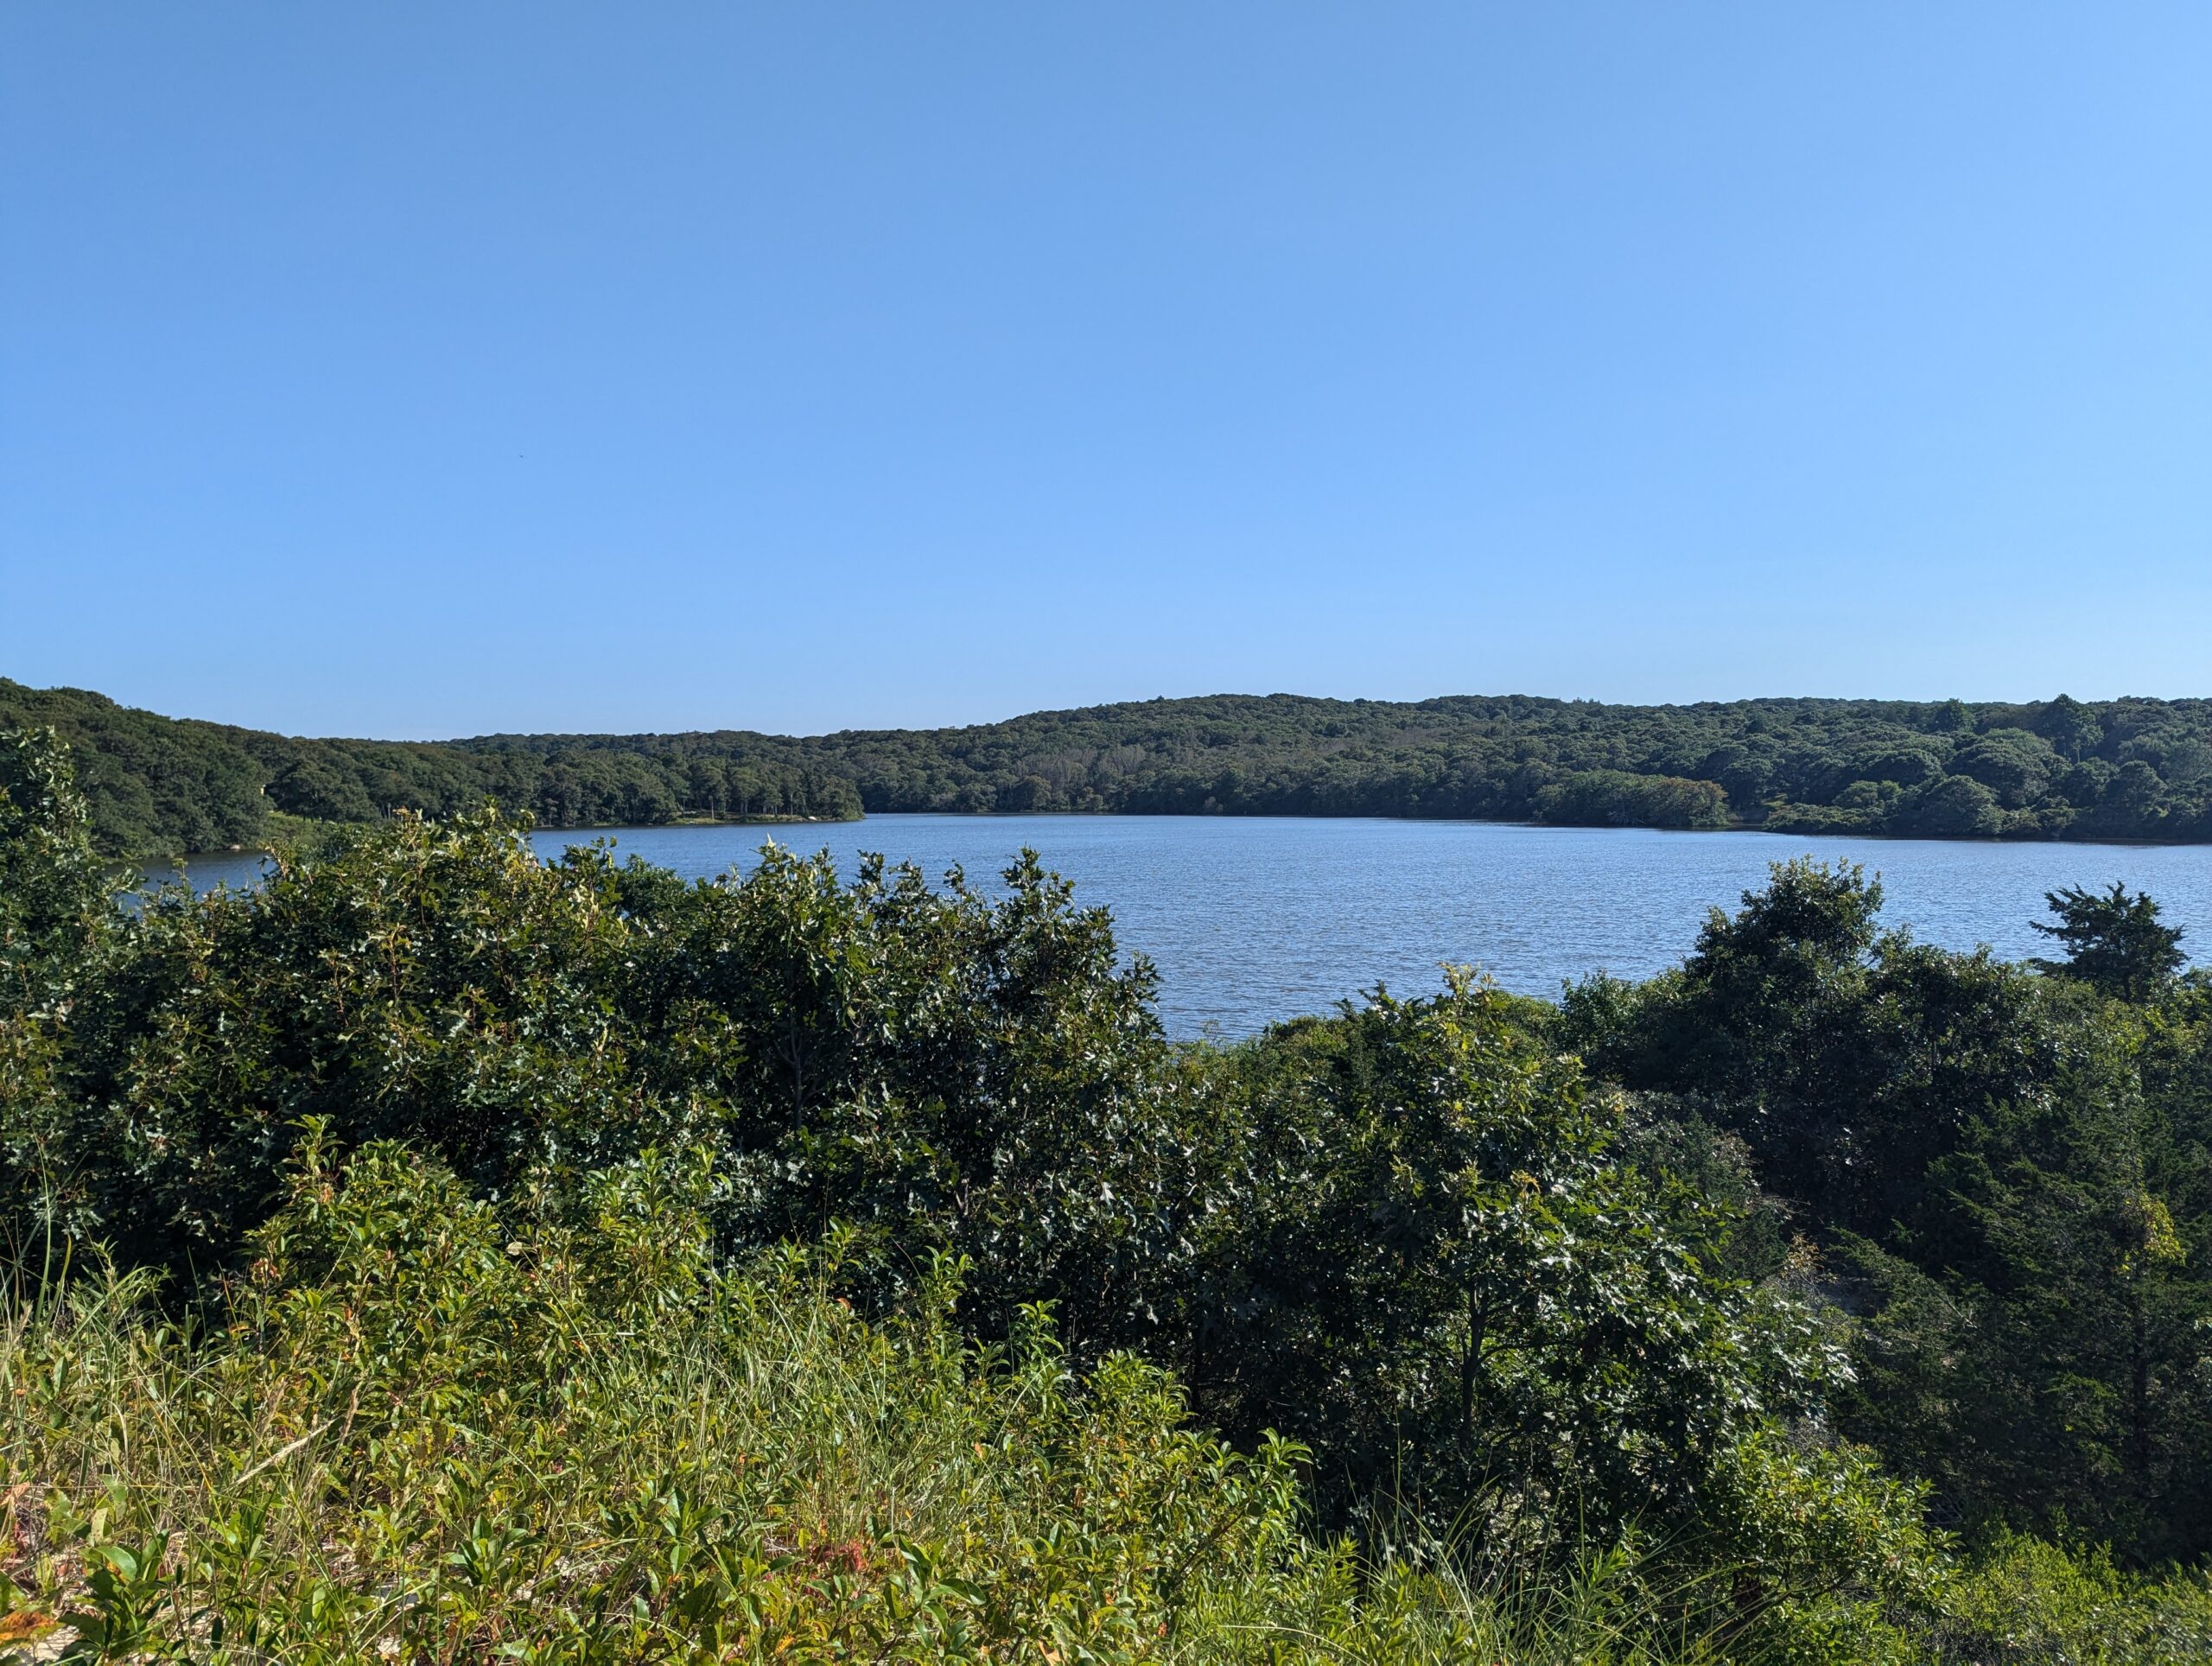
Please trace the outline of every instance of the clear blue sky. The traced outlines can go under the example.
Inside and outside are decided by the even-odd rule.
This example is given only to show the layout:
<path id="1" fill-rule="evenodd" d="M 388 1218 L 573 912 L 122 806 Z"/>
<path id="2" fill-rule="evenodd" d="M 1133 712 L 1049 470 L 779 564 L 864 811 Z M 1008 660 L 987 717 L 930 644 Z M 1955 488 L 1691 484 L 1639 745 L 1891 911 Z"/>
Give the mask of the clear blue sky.
<path id="1" fill-rule="evenodd" d="M 0 675 L 98 688 L 156 709 L 300 732 L 432 736 L 486 731 L 936 724 L 1121 698 L 1226 690 L 1402 697 L 1503 690 L 1651 701 L 1784 693 L 1991 697 L 2212 690 L 2212 6 L 1336 4 L 188 4 L 18 0 L 0 10 Z"/>

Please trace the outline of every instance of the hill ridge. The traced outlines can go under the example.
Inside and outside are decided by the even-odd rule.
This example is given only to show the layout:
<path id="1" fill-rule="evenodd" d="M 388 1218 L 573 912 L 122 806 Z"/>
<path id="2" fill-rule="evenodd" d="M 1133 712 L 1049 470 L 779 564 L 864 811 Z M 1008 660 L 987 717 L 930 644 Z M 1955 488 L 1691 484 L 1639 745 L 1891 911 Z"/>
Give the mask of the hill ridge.
<path id="1" fill-rule="evenodd" d="M 129 708 L 91 690 L 32 688 L 0 677 L 0 728 L 51 725 L 73 744 L 104 850 L 143 857 L 266 842 L 283 817 L 363 823 L 402 808 L 442 817 L 490 798 L 554 826 L 658 823 L 688 818 L 834 817 L 895 811 L 1355 815 L 1982 838 L 2212 839 L 2212 703 L 2202 699 L 1965 703 L 1789 696 L 1637 706 L 1529 695 L 1440 695 L 1414 703 L 1228 693 L 1073 707 L 942 728 L 849 728 L 808 737 L 732 728 L 635 734 L 494 734 L 430 742 L 293 736 Z"/>

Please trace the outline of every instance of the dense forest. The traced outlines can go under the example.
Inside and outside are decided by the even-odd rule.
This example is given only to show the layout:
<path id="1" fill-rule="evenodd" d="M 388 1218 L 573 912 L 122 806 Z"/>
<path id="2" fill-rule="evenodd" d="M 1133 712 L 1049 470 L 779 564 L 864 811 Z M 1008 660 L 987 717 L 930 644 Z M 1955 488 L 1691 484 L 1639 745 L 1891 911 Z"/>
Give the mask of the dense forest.
<path id="1" fill-rule="evenodd" d="M 53 727 L 76 752 L 97 840 L 106 855 L 139 858 L 263 846 L 287 829 L 278 817 L 340 824 L 371 823 L 401 809 L 443 817 L 492 801 L 556 827 L 658 824 L 688 818 L 852 820 L 862 809 L 850 779 L 805 755 L 799 743 L 741 734 L 634 738 L 544 737 L 453 743 L 306 740 L 143 712 L 79 690 L 35 690 L 0 678 L 0 727 Z"/>
<path id="2" fill-rule="evenodd" d="M 962 729 L 848 732 L 803 739 L 725 730 L 664 735 L 491 736 L 431 744 L 300 739 L 141 713 L 81 690 L 33 690 L 0 678 L 0 725 L 50 725 L 76 748 L 101 846 L 111 855 L 146 855 L 266 843 L 272 814 L 340 823 L 367 822 L 399 808 L 442 817 L 490 800 L 551 826 L 635 825 L 698 818 L 849 817 L 867 811 L 1095 811 L 1452 817 L 1687 828 L 1734 826 L 1926 836 L 2212 840 L 2212 701 L 1984 703 L 1775 699 L 1648 708 L 1520 697 L 1447 697 L 1413 703 L 1244 696 L 1157 701 L 1030 715 Z"/>
<path id="3" fill-rule="evenodd" d="M 0 744 L 0 1644 L 69 1639 L 79 1659 L 615 1661 L 1808 1663 L 2202 1662 L 2212 1643 L 2212 988 L 2145 896 L 2054 893 L 2046 961 L 1944 952 L 1882 927 L 1880 887 L 1856 868 L 1794 862 L 1705 925 L 1679 967 L 1641 985 L 1595 977 L 1543 1003 L 1455 972 L 1430 992 L 1370 994 L 1232 1046 L 1165 1038 L 1149 966 L 1030 857 L 989 890 L 870 863 L 855 879 L 780 850 L 748 875 L 697 884 L 592 848 L 541 863 L 503 811 L 391 817 L 278 857 L 264 887 L 118 905 L 64 747 L 39 732 Z"/>

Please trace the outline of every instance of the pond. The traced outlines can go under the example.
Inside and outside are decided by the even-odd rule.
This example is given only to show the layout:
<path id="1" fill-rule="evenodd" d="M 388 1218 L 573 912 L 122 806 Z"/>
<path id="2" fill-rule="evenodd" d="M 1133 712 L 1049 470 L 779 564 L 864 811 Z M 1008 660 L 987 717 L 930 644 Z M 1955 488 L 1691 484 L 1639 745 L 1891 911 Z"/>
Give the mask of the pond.
<path id="1" fill-rule="evenodd" d="M 1435 989 L 1445 962 L 1475 963 L 1512 989 L 1548 996 L 1595 969 L 1643 978 L 1681 959 L 1710 906 L 1734 907 L 1743 891 L 1764 884 L 1769 863 L 1800 855 L 1862 863 L 1884 880 L 1886 920 L 1947 948 L 1986 944 L 2009 959 L 2045 951 L 2030 921 L 2044 916 L 2044 893 L 2064 885 L 2106 886 L 2117 879 L 2156 898 L 2193 950 L 2212 947 L 2212 848 L 1910 841 L 1395 820 L 1097 816 L 1004 817 L 884 815 L 850 823 L 660 827 L 537 833 L 533 841 L 544 855 L 594 838 L 695 879 L 749 868 L 767 839 L 807 852 L 828 849 L 849 876 L 863 851 L 916 863 L 934 880 L 957 864 L 975 881 L 993 880 L 1025 844 L 1075 883 L 1077 901 L 1110 908 L 1123 949 L 1148 955 L 1161 972 L 1161 1013 L 1174 1034 L 1245 1034 L 1281 1018 L 1322 1009 L 1380 982 L 1404 995 Z M 252 882 L 258 857 L 201 858 L 188 869 L 195 887 Z"/>

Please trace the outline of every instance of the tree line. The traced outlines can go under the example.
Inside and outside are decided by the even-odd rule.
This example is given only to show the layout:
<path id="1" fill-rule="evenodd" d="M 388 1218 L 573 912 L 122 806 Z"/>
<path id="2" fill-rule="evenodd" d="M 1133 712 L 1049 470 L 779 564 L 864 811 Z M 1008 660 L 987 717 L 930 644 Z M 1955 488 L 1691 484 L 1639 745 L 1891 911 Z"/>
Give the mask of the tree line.
<path id="1" fill-rule="evenodd" d="M 1602 1564 L 1622 1571 L 1626 1637 L 1701 1636 L 1725 1656 L 1839 1661 L 2202 1657 L 2211 1614 L 2212 1440 L 2212 993 L 2148 898 L 2083 887 L 2052 893 L 2050 960 L 2021 965 L 1932 948 L 1882 927 L 1880 884 L 1857 868 L 1796 861 L 1707 923 L 1681 966 L 1641 984 L 1593 976 L 1548 1002 L 1507 995 L 1464 970 L 1418 995 L 1376 991 L 1230 1046 L 1164 1037 L 1151 968 L 1030 855 L 989 888 L 868 862 L 855 878 L 778 849 L 746 876 L 699 883 L 592 848 L 542 863 L 502 811 L 385 818 L 308 855 L 282 850 L 262 888 L 197 897 L 178 886 L 120 909 L 60 745 L 34 733 L 0 754 L 0 1201 L 25 1289 L 61 1256 L 158 1275 L 167 1312 L 228 1363 L 192 1380 L 251 1380 L 291 1332 L 236 1304 L 289 1302 L 351 1358 L 365 1313 L 474 1244 L 445 1308 L 394 1310 L 388 1351 L 478 1348 L 548 1294 L 547 1256 L 619 1306 L 630 1339 L 673 1326 L 722 1269 L 799 1256 L 843 1313 L 992 1360 L 1048 1357 L 1078 1379 L 1155 1371 L 1165 1399 L 1299 1492 L 1291 1517 L 1370 1567 L 1427 1567 L 1476 1584 Z M 450 1453 L 463 1433 L 308 1361 L 331 1426 L 372 1419 L 361 1455 Z M 423 1532 L 449 1566 L 469 1567 L 495 1495 L 483 1483 Z M 897 1553 L 856 1515 L 857 1567 Z M 534 1325 L 561 1350 L 588 1314 Z M 393 1508 L 387 1483 L 362 1481 L 361 1510 Z"/>
<path id="2" fill-rule="evenodd" d="M 52 725 L 77 748 L 99 840 L 111 854 L 143 855 L 263 843 L 273 813 L 345 823 L 404 810 L 442 817 L 489 798 L 551 827 L 909 811 L 1381 816 L 1948 837 L 2212 840 L 2212 701 L 1988 703 L 1768 699 L 1650 708 L 1524 697 L 1450 697 L 1411 703 L 1228 696 L 1109 705 L 951 729 L 854 731 L 802 739 L 729 730 L 647 735 L 496 735 L 436 743 L 299 739 L 137 712 L 78 690 L 34 690 L 0 679 L 0 723 Z"/>
<path id="3" fill-rule="evenodd" d="M 480 742 L 431 743 L 299 738 L 143 712 L 82 690 L 32 690 L 0 678 L 0 726 L 50 726 L 73 747 L 98 846 L 112 857 L 146 858 L 230 849 L 261 849 L 289 830 L 284 818 L 344 825 L 371 823 L 399 811 L 445 817 L 492 801 L 553 828 L 651 825 L 689 819 L 854 820 L 862 812 L 852 782 L 788 743 L 747 735 L 645 736 L 617 742 L 594 737 L 502 737 Z"/>

